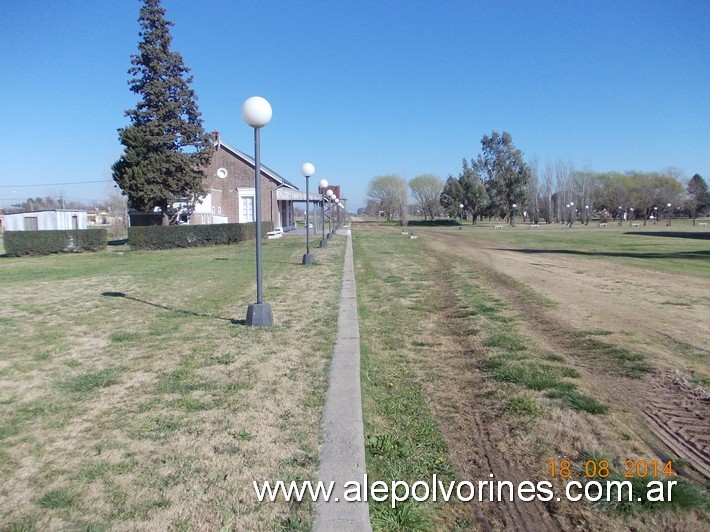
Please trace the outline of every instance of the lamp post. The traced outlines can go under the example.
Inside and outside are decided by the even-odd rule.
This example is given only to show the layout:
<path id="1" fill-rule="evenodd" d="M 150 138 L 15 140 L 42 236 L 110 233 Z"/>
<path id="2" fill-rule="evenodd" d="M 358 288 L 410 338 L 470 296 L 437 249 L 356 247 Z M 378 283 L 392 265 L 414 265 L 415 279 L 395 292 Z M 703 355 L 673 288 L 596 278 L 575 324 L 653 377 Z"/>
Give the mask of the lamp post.
<path id="1" fill-rule="evenodd" d="M 248 125 L 254 128 L 255 174 L 255 201 L 256 231 L 256 264 L 257 302 L 248 305 L 246 320 L 246 324 L 253 327 L 270 327 L 273 322 L 271 306 L 263 301 L 262 271 L 261 242 L 261 195 L 260 176 L 261 172 L 260 163 L 260 129 L 269 123 L 272 117 L 272 108 L 267 100 L 258 96 L 254 96 L 247 99 L 242 106 L 242 117 Z"/>
<path id="2" fill-rule="evenodd" d="M 328 181 L 325 179 L 321 179 L 319 183 L 320 187 L 322 191 L 321 206 L 322 232 L 322 238 L 320 243 L 320 247 L 323 248 L 327 247 L 327 240 L 325 234 L 325 200 L 326 194 L 325 190 L 328 186 Z"/>
<path id="3" fill-rule="evenodd" d="M 306 252 L 302 259 L 302 265 L 308 265 L 313 264 L 314 258 L 310 253 L 310 241 L 309 237 L 310 233 L 309 208 L 310 201 L 309 196 L 309 179 L 315 172 L 315 168 L 313 164 L 309 162 L 302 164 L 301 171 L 302 175 L 306 178 L 306 218 L 305 222 L 306 228 Z"/>
<path id="4" fill-rule="evenodd" d="M 629 208 L 629 226 L 633 225 L 632 224 L 634 209 L 635 208 L 631 208 L 633 207 Z"/>
<path id="5" fill-rule="evenodd" d="M 513 203 L 512 205 L 511 218 L 511 226 L 514 227 L 515 227 L 515 210 L 517 206 L 516 203 Z"/>
<path id="6" fill-rule="evenodd" d="M 574 202 L 570 202 L 570 213 L 569 224 L 569 228 L 572 228 L 574 222 L 576 217 L 575 205 Z"/>
<path id="7" fill-rule="evenodd" d="M 332 232 L 334 235 L 337 234 L 337 230 L 339 226 L 340 222 L 340 217 L 338 208 L 339 208 L 340 203 L 340 199 L 334 196 L 334 201 L 336 209 L 336 219 L 334 222 L 334 227 Z"/>
<path id="8" fill-rule="evenodd" d="M 328 215 L 329 223 L 329 231 L 327 237 L 329 240 L 333 232 L 332 223 L 332 211 L 333 199 L 335 194 L 333 190 L 329 189 L 326 193 L 329 203 Z"/>
<path id="9" fill-rule="evenodd" d="M 654 206 L 654 226 L 657 222 L 658 216 L 658 207 L 656 206 Z"/>
<path id="10" fill-rule="evenodd" d="M 464 204 L 462 203 L 461 202 L 459 206 L 460 208 L 460 218 L 463 223 L 464 215 Z"/>
<path id="11" fill-rule="evenodd" d="M 667 203 L 668 219 L 668 221 L 667 226 L 671 227 L 671 208 L 672 204 L 671 203 Z"/>
<path id="12" fill-rule="evenodd" d="M 585 225 L 588 225 L 590 217 L 589 206 L 587 205 L 585 205 Z"/>
<path id="13" fill-rule="evenodd" d="M 623 210 L 622 206 L 620 206 L 618 207 L 619 211 L 619 221 L 618 225 L 621 227 L 623 223 L 623 219 L 622 214 Z"/>

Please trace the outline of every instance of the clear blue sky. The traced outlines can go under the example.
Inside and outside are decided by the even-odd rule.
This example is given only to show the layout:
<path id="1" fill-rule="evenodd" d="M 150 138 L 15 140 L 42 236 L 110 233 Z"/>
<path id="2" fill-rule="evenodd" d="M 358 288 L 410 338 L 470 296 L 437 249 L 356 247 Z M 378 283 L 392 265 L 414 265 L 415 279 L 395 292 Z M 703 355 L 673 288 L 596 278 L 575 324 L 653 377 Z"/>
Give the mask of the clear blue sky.
<path id="1" fill-rule="evenodd" d="M 710 0 L 538 2 L 339 0 L 321 1 L 162 0 L 173 26 L 173 46 L 191 70 L 206 130 L 220 130 L 225 141 L 250 154 L 253 150 L 252 131 L 241 119 L 241 105 L 248 96 L 260 95 L 272 102 L 273 120 L 262 132 L 262 161 L 304 189 L 300 166 L 306 160 L 316 164 L 316 176 L 340 185 L 352 209 L 364 204 L 370 178 L 395 172 L 409 179 L 425 173 L 458 175 L 462 159 L 478 155 L 482 135 L 507 130 L 528 159 L 535 154 L 541 162 L 567 160 L 578 169 L 660 171 L 670 166 L 682 169 L 687 178 L 698 172 L 710 182 Z M 0 204 L 48 195 L 87 200 L 104 198 L 112 183 L 66 184 L 87 181 L 110 181 L 110 167 L 121 155 L 116 129 L 127 124 L 123 112 L 137 102 L 127 85 L 127 70 L 138 43 L 139 0 L 0 0 Z"/>

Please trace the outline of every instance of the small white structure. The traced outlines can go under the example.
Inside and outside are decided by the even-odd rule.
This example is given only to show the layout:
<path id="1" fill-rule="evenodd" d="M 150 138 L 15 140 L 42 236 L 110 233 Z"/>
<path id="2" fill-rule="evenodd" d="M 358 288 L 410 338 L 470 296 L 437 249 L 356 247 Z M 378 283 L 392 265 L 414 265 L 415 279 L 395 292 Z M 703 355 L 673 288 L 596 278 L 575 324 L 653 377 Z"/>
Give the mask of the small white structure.
<path id="1" fill-rule="evenodd" d="M 34 211 L 21 213 L 5 214 L 4 219 L 4 227 L 6 231 L 24 231 L 47 230 L 80 230 L 87 229 L 87 211 L 64 209 L 56 209 L 54 210 Z"/>

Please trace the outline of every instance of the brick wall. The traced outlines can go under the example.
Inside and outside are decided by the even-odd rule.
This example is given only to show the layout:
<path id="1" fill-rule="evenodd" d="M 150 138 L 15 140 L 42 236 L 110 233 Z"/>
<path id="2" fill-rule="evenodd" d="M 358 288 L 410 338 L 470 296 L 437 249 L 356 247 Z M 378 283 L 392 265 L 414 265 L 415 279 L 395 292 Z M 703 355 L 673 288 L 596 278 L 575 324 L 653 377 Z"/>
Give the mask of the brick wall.
<path id="1" fill-rule="evenodd" d="M 221 206 L 222 216 L 227 216 L 229 223 L 243 222 L 239 217 L 238 193 L 236 189 L 251 189 L 255 188 L 254 177 L 254 168 L 244 161 L 233 154 L 221 144 L 206 171 L 206 188 L 219 190 L 222 194 L 212 194 L 213 207 Z M 273 214 L 271 210 L 271 191 L 275 189 L 278 184 L 261 171 L 261 216 L 263 221 L 269 221 L 273 219 L 278 221 L 277 204 L 275 196 L 273 203 Z M 216 172 L 221 168 L 225 168 L 228 173 L 227 177 L 221 179 Z"/>

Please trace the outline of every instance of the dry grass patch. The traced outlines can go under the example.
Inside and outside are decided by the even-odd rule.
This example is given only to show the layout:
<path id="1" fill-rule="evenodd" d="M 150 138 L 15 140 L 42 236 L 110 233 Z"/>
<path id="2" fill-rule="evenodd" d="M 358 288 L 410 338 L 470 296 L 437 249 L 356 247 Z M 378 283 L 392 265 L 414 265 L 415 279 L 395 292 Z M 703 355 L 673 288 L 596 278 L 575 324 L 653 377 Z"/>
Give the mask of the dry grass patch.
<path id="1" fill-rule="evenodd" d="M 110 253 L 8 260 L 0 263 L 0 328 L 8 329 L 20 323 L 20 335 L 0 337 L 0 479 L 0 528 L 210 529 L 275 529 L 286 523 L 311 523 L 314 506 L 257 502 L 251 481 L 316 477 L 321 430 L 320 423 L 330 354 L 334 344 L 345 238 L 337 238 L 317 254 L 318 264 L 307 268 L 300 265 L 303 243 L 297 236 L 264 243 L 264 299 L 272 305 L 276 325 L 269 329 L 250 329 L 240 324 L 255 293 L 253 244 L 192 250 Z"/>

